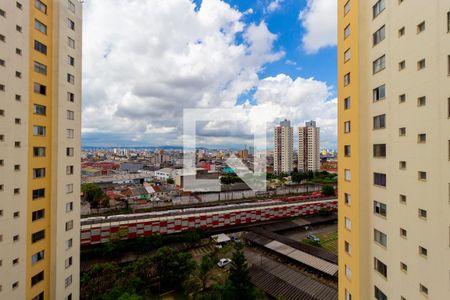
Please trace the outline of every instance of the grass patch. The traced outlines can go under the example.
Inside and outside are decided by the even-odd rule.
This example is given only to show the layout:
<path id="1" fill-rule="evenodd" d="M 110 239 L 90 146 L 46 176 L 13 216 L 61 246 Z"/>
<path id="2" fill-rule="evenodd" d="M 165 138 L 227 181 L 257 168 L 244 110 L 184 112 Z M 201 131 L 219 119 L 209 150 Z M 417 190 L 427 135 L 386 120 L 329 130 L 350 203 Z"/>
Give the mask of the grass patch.
<path id="1" fill-rule="evenodd" d="M 306 244 L 308 244 L 314 246 L 323 248 L 329 251 L 337 254 L 338 242 L 338 233 L 336 232 L 330 232 L 332 233 L 320 234 L 315 234 L 320 240 L 320 242 L 316 242 L 306 238 L 302 240 Z"/>

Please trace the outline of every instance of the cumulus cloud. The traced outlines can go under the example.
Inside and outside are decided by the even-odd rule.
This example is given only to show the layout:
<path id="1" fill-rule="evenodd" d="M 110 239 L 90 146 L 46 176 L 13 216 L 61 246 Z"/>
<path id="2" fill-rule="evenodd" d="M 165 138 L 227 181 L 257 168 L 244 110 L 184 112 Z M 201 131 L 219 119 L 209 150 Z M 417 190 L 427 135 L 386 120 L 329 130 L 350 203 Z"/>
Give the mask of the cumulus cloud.
<path id="1" fill-rule="evenodd" d="M 308 0 L 306 8 L 300 12 L 299 19 L 306 32 L 302 38 L 303 48 L 308 53 L 316 53 L 320 48 L 334 46 L 337 44 L 337 0 Z"/>
<path id="2" fill-rule="evenodd" d="M 269 12 L 273 12 L 279 9 L 280 9 L 281 5 L 284 0 L 275 0 L 271 1 L 267 7 L 267 11 Z"/>
<path id="3" fill-rule="evenodd" d="M 263 22 L 249 24 L 244 22 L 245 13 L 241 12 L 221 0 L 205 0 L 198 6 L 189 0 L 98 0 L 85 2 L 84 19 L 83 74 L 83 135 L 87 145 L 109 145 L 126 141 L 135 145 L 182 145 L 182 114 L 184 108 L 234 107 L 239 96 L 251 90 L 255 90 L 254 99 L 257 105 L 272 107 L 274 123 L 279 118 L 289 117 L 294 121 L 303 121 L 312 118 L 329 122 L 328 110 L 332 111 L 332 102 L 325 102 L 329 96 L 327 84 L 312 79 L 292 78 L 282 74 L 274 77 L 260 78 L 258 74 L 268 64 L 283 58 L 284 52 L 274 50 L 273 45 L 277 38 Z M 206 124 L 198 131 L 215 144 L 238 144 L 247 143 L 249 136 L 241 131 L 242 126 L 233 125 L 220 128 L 214 124 Z M 311 112 L 311 107 L 317 104 L 321 107 Z M 109 136 L 112 140 L 107 142 Z"/>

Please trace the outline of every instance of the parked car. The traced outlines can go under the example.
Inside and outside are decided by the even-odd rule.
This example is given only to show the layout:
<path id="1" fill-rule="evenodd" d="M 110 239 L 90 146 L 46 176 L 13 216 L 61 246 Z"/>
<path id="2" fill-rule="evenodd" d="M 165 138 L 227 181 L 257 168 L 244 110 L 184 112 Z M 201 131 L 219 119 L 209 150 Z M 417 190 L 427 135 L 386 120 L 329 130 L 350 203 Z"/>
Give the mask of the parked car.
<path id="1" fill-rule="evenodd" d="M 222 258 L 222 260 L 221 258 L 217 264 L 220 268 L 222 268 L 231 263 L 231 259 L 227 258 Z"/>
<path id="2" fill-rule="evenodd" d="M 320 242 L 320 239 L 318 237 L 313 234 L 308 234 L 307 237 L 307 239 L 311 240 L 315 242 Z"/>
<path id="3" fill-rule="evenodd" d="M 236 243 L 240 243 L 241 242 L 239 238 L 236 236 L 231 236 L 231 240 Z"/>

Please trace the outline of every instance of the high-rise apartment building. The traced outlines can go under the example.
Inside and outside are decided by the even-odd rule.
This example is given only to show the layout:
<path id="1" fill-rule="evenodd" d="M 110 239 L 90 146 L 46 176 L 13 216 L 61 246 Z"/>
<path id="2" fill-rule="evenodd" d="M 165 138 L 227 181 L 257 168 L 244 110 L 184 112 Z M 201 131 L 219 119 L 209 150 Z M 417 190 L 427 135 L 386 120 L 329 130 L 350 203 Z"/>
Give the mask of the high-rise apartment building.
<path id="1" fill-rule="evenodd" d="M 293 129 L 291 126 L 289 121 L 285 119 L 284 121 L 280 122 L 279 126 L 275 127 L 274 132 L 274 171 L 277 175 L 283 173 L 288 174 L 293 171 Z"/>
<path id="2" fill-rule="evenodd" d="M 417 0 L 372 1 L 338 0 L 338 21 L 339 151 L 339 299 L 415 300 L 420 299 L 450 299 L 450 76 L 450 0 L 421 1 Z"/>
<path id="3" fill-rule="evenodd" d="M 81 97 L 81 62 L 82 6 L 77 0 L 6 0 L 0 2 L 0 299 L 77 299 L 79 295 L 79 216 Z"/>
<path id="4" fill-rule="evenodd" d="M 303 172 L 312 171 L 316 171 L 320 170 L 320 128 L 316 126 L 316 121 L 309 121 L 311 122 L 306 122 L 304 127 L 298 127 L 299 132 L 298 135 L 299 140 L 298 163 L 298 170 Z"/>

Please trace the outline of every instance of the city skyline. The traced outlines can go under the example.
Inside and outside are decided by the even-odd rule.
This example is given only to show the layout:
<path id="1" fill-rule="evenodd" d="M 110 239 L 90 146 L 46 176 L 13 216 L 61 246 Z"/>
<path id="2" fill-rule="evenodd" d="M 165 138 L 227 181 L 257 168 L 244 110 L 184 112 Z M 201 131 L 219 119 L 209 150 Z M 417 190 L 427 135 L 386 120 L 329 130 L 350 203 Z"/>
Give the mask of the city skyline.
<path id="1" fill-rule="evenodd" d="M 83 119 L 82 142 L 83 146 L 111 146 L 130 145 L 134 146 L 181 145 L 181 117 L 183 108 L 205 107 L 262 106 L 270 108 L 274 112 L 272 125 L 287 117 L 296 125 L 311 119 L 315 119 L 322 128 L 323 148 L 336 148 L 336 103 L 335 20 L 328 15 L 334 16 L 336 4 L 332 1 L 224 1 L 213 0 L 205 1 L 172 0 L 155 6 L 156 2 L 148 1 L 138 6 L 133 2 L 122 1 L 119 9 L 114 9 L 102 1 L 85 1 L 84 6 L 84 38 L 92 42 L 83 44 Z M 229 131 L 218 129 L 213 132 L 205 132 L 212 145 L 248 145 L 248 137 L 244 135 L 229 136 Z M 114 25 L 109 20 L 123 19 L 128 25 L 110 30 Z M 153 23 L 167 24 L 161 28 Z M 128 31 L 133 31 L 138 34 L 130 35 Z M 189 22 L 190 26 L 183 26 L 184 22 Z"/>

